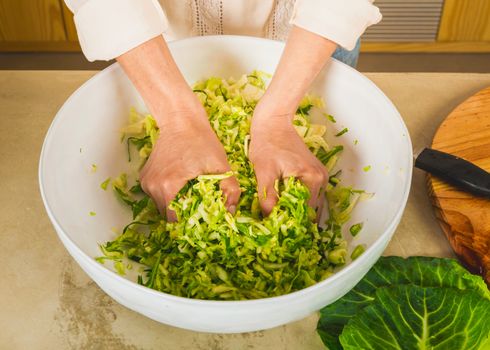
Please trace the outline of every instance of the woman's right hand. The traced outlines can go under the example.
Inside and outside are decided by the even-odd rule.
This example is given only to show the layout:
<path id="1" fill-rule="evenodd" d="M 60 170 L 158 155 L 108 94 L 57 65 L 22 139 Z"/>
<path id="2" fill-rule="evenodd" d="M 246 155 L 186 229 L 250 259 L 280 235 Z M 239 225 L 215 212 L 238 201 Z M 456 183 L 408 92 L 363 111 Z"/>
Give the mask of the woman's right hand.
<path id="1" fill-rule="evenodd" d="M 176 221 L 175 212 L 168 210 L 168 205 L 187 182 L 203 174 L 220 174 L 231 170 L 225 151 L 211 127 L 207 118 L 205 110 L 194 95 L 195 103 L 190 103 L 182 110 L 161 112 L 164 116 L 155 119 L 165 120 L 160 125 L 160 134 L 151 154 L 140 174 L 140 181 L 142 188 L 154 201 L 162 215 L 166 212 L 168 220 Z M 226 205 L 229 211 L 234 213 L 240 194 L 239 184 L 234 176 L 221 181 L 220 185 L 226 200 Z M 192 109 L 188 109 L 192 104 L 196 105 Z"/>
<path id="2" fill-rule="evenodd" d="M 144 99 L 160 130 L 160 135 L 150 156 L 140 174 L 140 182 L 143 189 L 153 200 L 162 215 L 166 213 L 168 220 L 175 221 L 176 217 L 174 211 L 168 210 L 168 206 L 183 186 L 190 180 L 202 174 L 216 174 L 228 172 L 231 168 L 227 161 L 226 152 L 212 129 L 203 106 L 186 82 L 172 57 L 162 35 L 160 35 L 119 56 L 117 60 Z M 221 181 L 220 185 L 226 201 L 226 206 L 230 212 L 234 213 L 240 194 L 239 184 L 234 176 Z"/>

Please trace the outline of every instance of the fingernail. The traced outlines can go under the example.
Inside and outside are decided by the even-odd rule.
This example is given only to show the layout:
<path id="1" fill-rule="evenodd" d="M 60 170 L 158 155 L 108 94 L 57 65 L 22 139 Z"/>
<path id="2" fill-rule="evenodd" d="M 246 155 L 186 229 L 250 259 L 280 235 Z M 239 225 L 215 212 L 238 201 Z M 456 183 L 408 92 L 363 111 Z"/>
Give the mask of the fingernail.
<path id="1" fill-rule="evenodd" d="M 262 213 L 263 217 L 265 217 L 269 216 L 269 215 L 271 211 L 271 210 L 262 209 Z"/>
<path id="2" fill-rule="evenodd" d="M 167 208 L 166 213 L 166 217 L 168 222 L 176 222 L 177 220 L 177 219 L 176 215 L 174 211 Z"/>
<path id="3" fill-rule="evenodd" d="M 228 209 L 230 213 L 235 214 L 236 210 L 236 206 L 234 205 L 230 205 Z"/>

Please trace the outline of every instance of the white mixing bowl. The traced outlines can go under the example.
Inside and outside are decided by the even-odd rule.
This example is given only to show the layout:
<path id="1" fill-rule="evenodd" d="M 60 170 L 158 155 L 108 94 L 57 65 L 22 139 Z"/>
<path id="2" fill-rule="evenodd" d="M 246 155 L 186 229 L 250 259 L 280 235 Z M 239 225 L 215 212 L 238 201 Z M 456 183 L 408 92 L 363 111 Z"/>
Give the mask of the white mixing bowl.
<path id="1" fill-rule="evenodd" d="M 361 279 L 380 256 L 391 238 L 403 212 L 409 192 L 412 164 L 412 151 L 408 132 L 397 110 L 385 95 L 369 80 L 353 69 L 333 59 L 316 80 L 310 91 L 325 98 L 328 113 L 333 114 L 338 122 L 332 124 L 324 117 L 318 117 L 317 121 L 328 124 L 331 144 L 344 144 L 344 150 L 338 168 L 343 169 L 343 182 L 376 194 L 372 199 L 359 203 L 352 215 L 351 223 L 364 222 L 364 229 L 354 240 L 347 234 L 351 251 L 356 244 L 366 244 L 367 250 L 357 260 L 348 263 L 331 277 L 313 286 L 284 296 L 244 301 L 211 301 L 190 299 L 162 293 L 137 284 L 134 274 L 122 277 L 106 266 L 100 264 L 93 259 L 101 254 L 98 245 L 116 237 L 113 228 L 121 228 L 131 220 L 131 213 L 116 200 L 110 191 L 102 191 L 99 186 L 104 179 L 128 170 L 128 164 L 124 146 L 120 141 L 120 128 L 127 123 L 128 111 L 132 105 L 141 111 L 145 110 L 144 103 L 119 66 L 115 64 L 99 73 L 78 89 L 66 102 L 56 116 L 45 138 L 40 161 L 39 176 L 41 192 L 47 212 L 63 244 L 80 266 L 106 293 L 125 306 L 162 323 L 198 331 L 226 333 L 252 331 L 270 328 L 303 318 L 344 295 Z M 256 69 L 273 73 L 284 47 L 282 43 L 258 38 L 227 36 L 191 38 L 170 43 L 170 49 L 180 69 L 189 83 L 211 76 L 236 77 Z M 331 136 L 348 126 L 349 132 L 338 138 Z M 92 164 L 97 165 L 97 172 L 92 172 Z M 361 170 L 367 166 L 372 166 L 368 172 Z M 92 210 L 96 216 L 88 215 Z"/>

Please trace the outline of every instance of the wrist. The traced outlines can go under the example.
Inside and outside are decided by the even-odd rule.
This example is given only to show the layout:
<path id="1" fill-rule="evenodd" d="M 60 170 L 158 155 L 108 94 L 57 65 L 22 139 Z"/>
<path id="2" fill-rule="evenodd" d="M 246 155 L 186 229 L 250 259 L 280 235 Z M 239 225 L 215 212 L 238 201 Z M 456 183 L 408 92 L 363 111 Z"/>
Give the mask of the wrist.
<path id="1" fill-rule="evenodd" d="M 268 89 L 255 107 L 252 122 L 287 123 L 292 123 L 298 105 L 295 102 L 291 103 L 287 96 L 280 96 L 276 94 Z M 276 101 L 282 101 L 279 103 Z"/>
<path id="2" fill-rule="evenodd" d="M 272 132 L 278 132 L 289 129 L 293 126 L 293 122 L 294 114 L 280 108 L 263 108 L 258 105 L 254 112 L 251 125 L 251 134 L 269 134 Z"/>
<path id="3" fill-rule="evenodd" d="M 191 90 L 189 95 L 183 91 L 181 95 L 175 98 L 168 98 L 163 95 L 159 98 L 154 99 L 152 102 L 147 101 L 148 107 L 156 122 L 159 128 L 172 128 L 183 129 L 191 127 L 201 126 L 209 123 L 206 112 L 198 99 Z"/>
<path id="4" fill-rule="evenodd" d="M 197 121 L 203 121 L 209 124 L 203 107 L 188 85 L 174 61 L 162 36 L 158 36 L 119 56 L 117 60 L 141 95 L 159 126 L 165 125 L 184 124 L 197 123 L 197 126 L 202 125 Z"/>
<path id="5" fill-rule="evenodd" d="M 276 88 L 277 85 L 271 84 L 268 88 L 258 104 L 256 110 L 263 111 L 267 114 L 272 115 L 289 115 L 294 116 L 298 106 L 304 94 L 304 91 L 295 92 L 291 90 L 287 91 L 286 89 Z"/>
<path id="6" fill-rule="evenodd" d="M 178 108 L 178 106 L 189 104 L 189 101 L 193 103 L 193 99 L 195 96 L 187 82 L 182 77 L 163 74 L 159 74 L 148 79 L 144 87 L 141 88 L 141 93 L 147 104 L 154 105 L 158 105 L 163 104 L 172 109 Z"/>

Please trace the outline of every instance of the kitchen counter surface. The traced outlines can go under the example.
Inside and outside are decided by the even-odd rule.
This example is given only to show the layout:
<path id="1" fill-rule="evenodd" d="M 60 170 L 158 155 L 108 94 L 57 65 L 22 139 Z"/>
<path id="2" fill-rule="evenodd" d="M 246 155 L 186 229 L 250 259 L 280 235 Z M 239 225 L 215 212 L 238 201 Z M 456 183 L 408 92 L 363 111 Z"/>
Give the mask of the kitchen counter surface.
<path id="1" fill-rule="evenodd" d="M 119 305 L 98 288 L 82 271 L 64 249 L 48 219 L 39 194 L 37 173 L 39 156 L 44 136 L 56 112 L 71 93 L 96 72 L 83 71 L 0 71 L 0 228 L 0 264 L 3 272 L 0 281 L 0 349 L 7 349 L 214 349 L 324 349 L 315 331 L 317 316 L 313 315 L 303 320 L 270 330 L 251 333 L 228 335 L 196 333 L 160 324 Z M 366 75 L 376 83 L 397 106 L 407 125 L 416 151 L 429 144 L 437 127 L 451 110 L 468 97 L 481 89 L 490 85 L 490 74 L 410 73 L 377 73 Z M 425 190 L 425 178 L 422 172 L 415 170 L 409 200 L 402 220 L 384 255 L 418 255 L 452 257 L 452 251 L 436 221 Z"/>

